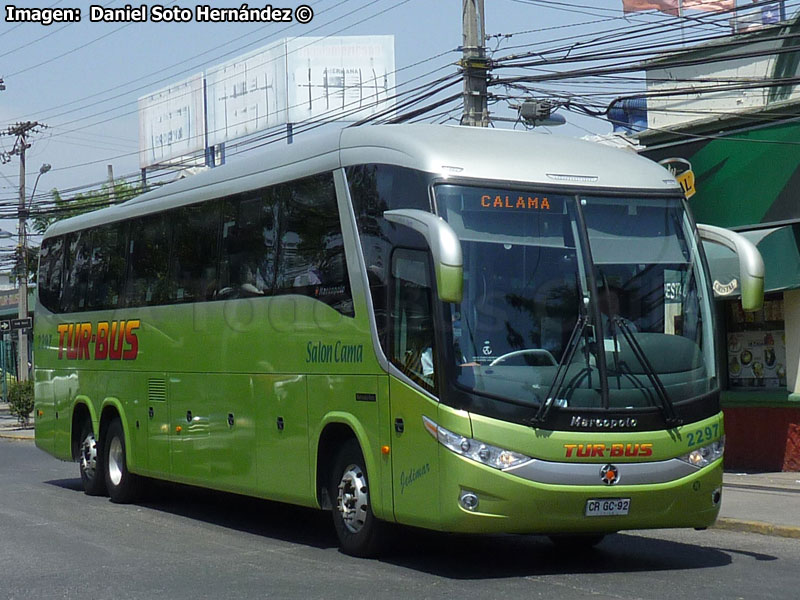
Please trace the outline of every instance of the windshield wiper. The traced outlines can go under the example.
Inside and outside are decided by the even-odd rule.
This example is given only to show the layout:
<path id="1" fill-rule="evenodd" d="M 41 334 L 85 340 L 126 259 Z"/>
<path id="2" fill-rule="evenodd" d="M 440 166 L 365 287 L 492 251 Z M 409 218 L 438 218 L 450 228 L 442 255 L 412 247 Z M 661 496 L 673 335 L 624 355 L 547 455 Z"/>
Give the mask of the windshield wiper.
<path id="1" fill-rule="evenodd" d="M 683 424 L 683 420 L 678 417 L 675 411 L 674 406 L 663 384 L 639 343 L 635 338 L 627 322 L 620 315 L 615 315 L 612 319 L 614 323 L 621 331 L 623 336 L 630 346 L 636 358 L 644 369 L 645 373 L 659 398 L 661 406 L 660 407 L 666 424 L 669 429 Z"/>
<path id="2" fill-rule="evenodd" d="M 561 389 L 568 370 L 579 344 L 578 344 L 585 329 L 587 320 L 584 316 L 580 315 L 577 320 L 557 367 L 552 383 L 547 393 L 545 401 L 541 403 L 535 415 L 529 420 L 529 424 L 533 426 L 539 425 L 545 422 L 554 402 L 554 397 Z"/>

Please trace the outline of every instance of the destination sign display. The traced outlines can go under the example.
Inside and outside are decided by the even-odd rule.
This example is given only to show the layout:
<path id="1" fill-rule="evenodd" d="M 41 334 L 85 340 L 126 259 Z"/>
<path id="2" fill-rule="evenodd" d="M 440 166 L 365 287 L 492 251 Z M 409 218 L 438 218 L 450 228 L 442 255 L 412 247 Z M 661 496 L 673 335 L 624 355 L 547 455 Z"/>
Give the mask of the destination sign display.
<path id="1" fill-rule="evenodd" d="M 481 195 L 480 202 L 481 207 L 487 209 L 508 209 L 529 211 L 534 210 L 551 211 L 551 204 L 547 196 L 537 196 L 521 194 L 519 195 Z"/>
<path id="2" fill-rule="evenodd" d="M 470 191 L 462 195 L 463 210 L 485 212 L 498 212 L 551 213 L 562 214 L 564 198 L 560 196 L 553 196 L 536 192 L 515 191 L 509 190 L 477 189 L 461 188 L 465 191 Z"/>

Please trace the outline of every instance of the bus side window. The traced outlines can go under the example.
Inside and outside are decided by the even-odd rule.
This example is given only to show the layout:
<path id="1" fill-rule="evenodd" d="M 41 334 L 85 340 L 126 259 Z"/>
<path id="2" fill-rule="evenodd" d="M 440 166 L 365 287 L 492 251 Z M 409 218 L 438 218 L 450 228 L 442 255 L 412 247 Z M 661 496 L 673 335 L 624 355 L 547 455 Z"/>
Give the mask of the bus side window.
<path id="1" fill-rule="evenodd" d="M 88 285 L 92 244 L 92 234 L 90 230 L 71 233 L 67 235 L 67 261 L 65 283 L 61 298 L 61 312 L 74 312 L 86 310 L 86 294 Z"/>
<path id="2" fill-rule="evenodd" d="M 168 274 L 170 230 L 166 216 L 161 214 L 134 219 L 131 223 L 128 250 L 129 273 L 126 285 L 125 306 L 138 306 L 164 304 L 168 303 Z"/>
<path id="3" fill-rule="evenodd" d="M 60 302 L 64 256 L 64 236 L 43 240 L 40 256 L 40 265 L 38 279 L 39 296 L 41 304 L 51 311 L 56 313 L 60 311 Z"/>
<path id="4" fill-rule="evenodd" d="M 126 255 L 125 251 L 127 232 L 127 223 L 119 222 L 97 228 L 94 232 L 90 271 L 91 277 L 88 283 L 87 294 L 87 308 L 97 310 L 117 308 L 124 283 L 126 264 Z"/>
<path id="5" fill-rule="evenodd" d="M 432 305 L 433 298 L 429 275 L 428 258 L 426 252 L 399 248 L 395 250 L 392 256 L 393 296 L 391 318 L 393 323 L 392 332 L 392 361 L 413 380 L 430 391 L 435 391 L 436 385 L 434 374 L 435 356 Z"/>
<path id="6" fill-rule="evenodd" d="M 326 303 L 345 316 L 354 316 L 349 280 L 347 274 L 342 233 L 340 225 L 332 174 L 325 173 L 275 187 L 275 191 L 282 204 L 276 293 L 306 295 Z"/>
<path id="7" fill-rule="evenodd" d="M 220 299 L 252 296 L 271 295 L 275 277 L 275 248 L 277 213 L 278 206 L 272 199 L 272 194 L 266 189 L 243 197 L 235 197 L 226 199 L 223 205 L 222 242 L 220 264 L 219 284 L 217 294 Z"/>
<path id="8" fill-rule="evenodd" d="M 368 282 L 379 339 L 385 354 L 389 356 L 387 321 L 389 266 L 389 254 L 393 246 L 413 245 L 416 234 L 407 228 L 399 227 L 383 218 L 384 211 L 401 208 L 412 208 L 430 212 L 431 208 L 427 176 L 420 172 L 398 166 L 378 164 L 366 164 L 346 167 L 347 178 L 367 272 Z"/>
<path id="9" fill-rule="evenodd" d="M 166 213 L 172 222 L 173 236 L 169 301 L 175 303 L 204 301 L 212 298 L 217 286 L 217 265 L 220 218 L 220 202 L 210 201 L 204 203 L 186 206 Z"/>

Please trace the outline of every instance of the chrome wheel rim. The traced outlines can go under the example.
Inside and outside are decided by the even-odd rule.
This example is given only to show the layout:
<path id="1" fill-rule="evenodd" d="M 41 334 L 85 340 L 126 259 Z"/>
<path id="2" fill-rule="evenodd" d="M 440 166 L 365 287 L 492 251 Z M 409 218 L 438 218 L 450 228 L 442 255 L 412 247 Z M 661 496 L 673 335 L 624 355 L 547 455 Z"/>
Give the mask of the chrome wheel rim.
<path id="1" fill-rule="evenodd" d="M 89 433 L 83 440 L 81 444 L 80 455 L 80 467 L 82 472 L 87 479 L 92 480 L 96 477 L 97 457 L 97 443 L 93 433 Z"/>
<path id="2" fill-rule="evenodd" d="M 338 486 L 337 506 L 346 527 L 351 533 L 358 533 L 365 525 L 369 503 L 367 482 L 364 470 L 356 465 L 350 465 L 345 469 Z"/>
<path id="3" fill-rule="evenodd" d="M 111 483 L 115 486 L 119 485 L 122 479 L 123 473 L 123 467 L 124 455 L 121 441 L 118 437 L 114 437 L 109 441 L 108 464 L 108 472 Z"/>

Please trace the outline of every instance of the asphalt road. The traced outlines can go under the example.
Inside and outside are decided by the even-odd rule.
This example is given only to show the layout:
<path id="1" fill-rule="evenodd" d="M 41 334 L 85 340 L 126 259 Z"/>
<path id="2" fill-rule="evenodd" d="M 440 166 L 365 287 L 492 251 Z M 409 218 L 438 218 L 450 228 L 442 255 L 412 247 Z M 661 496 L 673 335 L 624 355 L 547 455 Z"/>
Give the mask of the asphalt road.
<path id="1" fill-rule="evenodd" d="M 530 536 L 466 537 L 405 530 L 395 535 L 391 551 L 379 560 L 358 560 L 339 553 L 328 513 L 177 486 L 158 486 L 146 503 L 124 506 L 82 494 L 76 465 L 57 461 L 36 449 L 30 442 L 0 440 L 0 598 L 42 599 L 261 598 L 396 598 L 406 600 L 422 598 L 671 598 L 797 598 L 800 568 L 800 540 L 715 530 L 702 532 L 677 530 L 617 534 L 606 539 L 597 549 L 582 556 L 557 552 L 545 538 Z"/>

